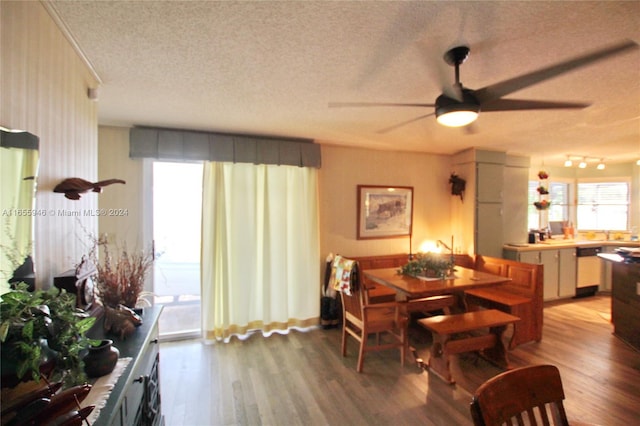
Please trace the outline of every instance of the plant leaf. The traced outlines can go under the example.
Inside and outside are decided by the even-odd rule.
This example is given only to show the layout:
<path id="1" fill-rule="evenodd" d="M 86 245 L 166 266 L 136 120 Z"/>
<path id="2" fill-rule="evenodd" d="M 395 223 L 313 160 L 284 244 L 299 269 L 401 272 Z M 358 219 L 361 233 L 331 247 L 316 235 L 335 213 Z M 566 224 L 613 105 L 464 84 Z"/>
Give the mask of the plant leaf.
<path id="1" fill-rule="evenodd" d="M 76 324 L 77 330 L 78 332 L 82 334 L 88 331 L 94 324 L 97 318 L 93 317 L 88 317 L 90 318 L 85 318 L 81 320 Z"/>
<path id="2" fill-rule="evenodd" d="M 22 332 L 23 337 L 24 337 L 28 340 L 32 340 L 33 338 L 34 322 L 32 321 L 26 321 L 24 325 Z"/>
<path id="3" fill-rule="evenodd" d="M 0 341 L 4 343 L 7 337 L 10 326 L 10 322 L 8 321 L 4 321 L 0 326 Z"/>

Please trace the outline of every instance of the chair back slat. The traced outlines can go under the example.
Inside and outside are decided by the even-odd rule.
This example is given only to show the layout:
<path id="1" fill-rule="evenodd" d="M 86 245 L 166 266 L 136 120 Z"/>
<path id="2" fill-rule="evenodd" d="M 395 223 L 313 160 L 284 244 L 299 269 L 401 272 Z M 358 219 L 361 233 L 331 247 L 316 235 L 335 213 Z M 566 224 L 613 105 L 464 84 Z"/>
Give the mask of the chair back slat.
<path id="1" fill-rule="evenodd" d="M 515 419 L 518 425 L 558 425 L 567 426 L 568 423 L 563 405 L 564 393 L 559 372 L 555 366 L 549 365 L 536 365 L 507 371 L 488 380 L 477 389 L 471 404 L 471 414 L 476 426 L 500 425 L 505 424 L 512 425 Z"/>

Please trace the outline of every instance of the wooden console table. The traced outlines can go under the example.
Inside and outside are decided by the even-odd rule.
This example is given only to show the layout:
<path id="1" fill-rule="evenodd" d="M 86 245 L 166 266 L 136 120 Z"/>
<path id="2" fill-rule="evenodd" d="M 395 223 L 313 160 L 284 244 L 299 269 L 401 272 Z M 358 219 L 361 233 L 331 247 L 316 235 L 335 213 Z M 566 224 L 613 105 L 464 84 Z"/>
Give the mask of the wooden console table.
<path id="1" fill-rule="evenodd" d="M 88 334 L 91 338 L 100 339 L 107 338 L 113 340 L 113 345 L 119 350 L 121 358 L 128 357 L 133 358 L 116 383 L 98 417 L 92 426 L 100 426 L 163 425 L 164 421 L 161 410 L 160 398 L 159 373 L 158 319 L 162 310 L 162 306 L 145 308 L 142 316 L 143 324 L 130 336 L 123 340 L 111 335 L 105 336 L 103 332 L 103 318 L 100 319 Z"/>

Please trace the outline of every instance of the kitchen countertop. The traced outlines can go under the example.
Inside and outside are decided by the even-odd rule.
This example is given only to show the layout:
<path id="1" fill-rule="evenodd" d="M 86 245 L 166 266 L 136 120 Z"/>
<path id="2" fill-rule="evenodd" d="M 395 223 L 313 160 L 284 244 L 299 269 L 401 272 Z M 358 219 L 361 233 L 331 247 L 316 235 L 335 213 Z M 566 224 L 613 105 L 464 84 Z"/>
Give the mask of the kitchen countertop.
<path id="1" fill-rule="evenodd" d="M 640 241 L 608 240 L 575 240 L 553 239 L 534 244 L 520 243 L 508 243 L 503 246 L 504 249 L 515 251 L 529 251 L 546 250 L 582 247 L 640 247 Z"/>

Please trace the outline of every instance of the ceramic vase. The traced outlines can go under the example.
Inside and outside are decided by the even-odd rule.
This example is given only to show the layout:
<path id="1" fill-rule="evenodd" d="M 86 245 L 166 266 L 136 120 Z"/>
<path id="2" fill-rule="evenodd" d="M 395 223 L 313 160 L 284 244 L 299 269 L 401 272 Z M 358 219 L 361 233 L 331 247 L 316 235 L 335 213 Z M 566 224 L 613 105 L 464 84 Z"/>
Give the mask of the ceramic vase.
<path id="1" fill-rule="evenodd" d="M 113 340 L 104 339 L 98 346 L 89 347 L 87 354 L 83 360 L 85 365 L 85 371 L 88 376 L 93 378 L 103 376 L 112 372 L 116 365 L 119 357 L 119 350 L 113 346 Z"/>

